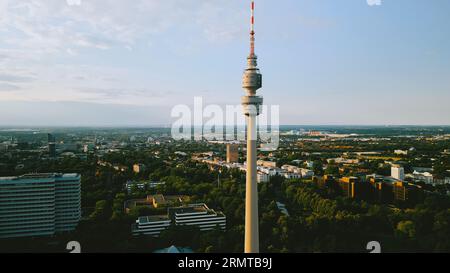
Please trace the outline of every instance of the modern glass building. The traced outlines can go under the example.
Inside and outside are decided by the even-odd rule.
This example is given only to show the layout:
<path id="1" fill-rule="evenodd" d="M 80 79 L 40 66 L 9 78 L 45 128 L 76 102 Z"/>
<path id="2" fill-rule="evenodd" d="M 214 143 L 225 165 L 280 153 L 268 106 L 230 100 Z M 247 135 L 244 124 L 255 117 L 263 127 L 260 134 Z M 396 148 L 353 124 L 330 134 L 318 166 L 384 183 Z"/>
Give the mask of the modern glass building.
<path id="1" fill-rule="evenodd" d="M 80 181 L 82 177 L 78 174 L 58 174 L 32 174 L 15 177 L 0 177 L 0 238 L 5 238 L 35 236 L 44 236 L 53 235 L 58 232 L 73 231 L 76 227 L 81 217 L 81 186 Z"/>

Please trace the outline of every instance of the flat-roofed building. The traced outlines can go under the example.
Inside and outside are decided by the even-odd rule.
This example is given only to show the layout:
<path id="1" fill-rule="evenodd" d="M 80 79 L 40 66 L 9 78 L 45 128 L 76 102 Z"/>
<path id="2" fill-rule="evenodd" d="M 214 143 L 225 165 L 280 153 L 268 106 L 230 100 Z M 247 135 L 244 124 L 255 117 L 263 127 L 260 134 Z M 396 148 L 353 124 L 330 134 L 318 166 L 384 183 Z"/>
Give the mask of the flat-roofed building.
<path id="1" fill-rule="evenodd" d="M 340 179 L 339 180 L 339 185 L 342 191 L 343 195 L 350 198 L 354 198 L 356 193 L 355 190 L 355 183 L 359 182 L 357 177 L 344 177 Z"/>
<path id="2" fill-rule="evenodd" d="M 280 168 L 289 172 L 298 173 L 300 168 L 296 166 L 290 165 L 284 165 Z"/>
<path id="3" fill-rule="evenodd" d="M 134 181 L 130 180 L 126 182 L 126 188 L 129 194 L 133 192 L 133 190 L 143 190 L 152 189 L 165 184 L 165 182 L 153 181 Z"/>
<path id="4" fill-rule="evenodd" d="M 164 196 L 165 195 L 160 194 L 156 194 L 158 195 L 154 195 L 150 198 L 152 198 L 153 205 L 156 209 L 157 208 L 160 206 L 164 206 L 168 203 L 167 202 Z"/>
<path id="5" fill-rule="evenodd" d="M 283 176 L 287 179 L 298 179 L 302 178 L 302 175 L 298 173 L 288 172 L 284 173 Z"/>
<path id="6" fill-rule="evenodd" d="M 35 236 L 50 236 L 58 232 L 73 231 L 76 227 L 81 217 L 81 187 L 80 183 L 81 177 L 79 174 L 58 174 L 32 174 L 15 177 L 6 177 L 0 178 L 0 238 L 24 237 Z"/>
<path id="7" fill-rule="evenodd" d="M 146 199 L 151 200 L 154 208 L 156 208 L 166 206 L 177 206 L 182 205 L 186 203 L 190 200 L 190 196 L 180 195 L 167 195 L 158 194 L 154 195 L 150 195 L 146 197 L 148 198 Z"/>
<path id="8" fill-rule="evenodd" d="M 133 235 L 144 235 L 159 236 L 161 232 L 173 225 L 182 226 L 193 226 L 197 227 L 202 231 L 212 230 L 216 228 L 224 230 L 226 229 L 226 216 L 221 212 L 210 209 L 206 204 L 202 203 L 200 204 L 194 204 L 177 207 L 168 208 L 168 212 L 167 215 L 139 217 L 135 224 L 132 227 L 132 231 Z"/>
<path id="9" fill-rule="evenodd" d="M 305 164 L 307 168 L 313 168 L 314 166 L 314 162 L 312 161 L 306 161 Z"/>
<path id="10" fill-rule="evenodd" d="M 405 177 L 404 168 L 401 166 L 397 164 L 395 164 L 391 166 L 391 177 L 392 177 L 398 180 L 403 181 L 404 181 Z"/>
<path id="11" fill-rule="evenodd" d="M 133 167 L 133 172 L 136 173 L 141 173 L 145 171 L 146 170 L 146 166 L 144 164 L 138 163 L 136 164 L 134 164 Z"/>
<path id="12" fill-rule="evenodd" d="M 226 153 L 226 162 L 229 163 L 237 163 L 239 160 L 239 145 L 237 144 L 232 144 L 230 143 L 226 145 L 227 150 Z"/>
<path id="13" fill-rule="evenodd" d="M 373 175 L 368 175 L 367 174 L 366 179 L 370 184 L 374 190 L 373 194 L 373 198 L 372 200 L 377 202 L 384 203 L 392 203 L 394 199 L 394 191 L 393 186 L 396 181 L 397 183 L 396 179 L 389 176 L 378 175 L 376 174 L 371 174 Z"/>
<path id="14" fill-rule="evenodd" d="M 152 208 L 153 206 L 153 199 L 149 199 L 147 198 L 145 199 L 134 199 L 128 200 L 124 202 L 124 210 L 126 214 L 128 214 L 132 211 L 131 210 L 137 207 L 143 207 Z"/>
<path id="15" fill-rule="evenodd" d="M 390 203 L 393 201 L 394 197 L 394 193 L 393 184 L 382 182 L 376 182 L 374 183 L 375 187 L 375 200 L 382 203 Z"/>
<path id="16" fill-rule="evenodd" d="M 217 227 L 224 230 L 226 227 L 226 216 L 221 212 L 217 212 L 209 208 L 206 204 L 203 203 L 199 204 L 193 204 L 181 207 L 173 208 L 169 208 L 168 211 L 169 217 L 173 220 L 176 225 L 180 225 L 195 226 L 199 227 L 202 231 L 215 229 Z"/>
<path id="17" fill-rule="evenodd" d="M 146 190 L 148 182 L 144 181 L 128 181 L 126 182 L 126 186 L 128 193 L 130 193 L 134 190 Z"/>
<path id="18" fill-rule="evenodd" d="M 434 178 L 433 179 L 433 174 L 429 172 L 422 172 L 414 171 L 412 175 L 413 179 L 417 181 L 421 181 L 427 184 L 433 184 Z"/>
<path id="19" fill-rule="evenodd" d="M 302 177 L 305 178 L 309 178 L 313 176 L 314 176 L 315 172 L 314 174 L 314 171 L 308 169 L 302 168 L 301 167 L 300 172 Z"/>
<path id="20" fill-rule="evenodd" d="M 7 152 L 8 150 L 9 145 L 5 143 L 0 143 L 0 152 Z"/>
<path id="21" fill-rule="evenodd" d="M 416 185 L 404 182 L 395 182 L 393 185 L 394 200 L 404 202 L 411 204 L 416 204 L 422 197 L 423 191 L 421 187 Z"/>
<path id="22" fill-rule="evenodd" d="M 351 198 L 356 198 L 362 200 L 369 200 L 373 198 L 374 190 L 372 186 L 369 182 L 365 182 L 360 179 L 361 178 L 355 177 L 344 177 L 340 179 L 338 183 L 341 189 L 344 196 Z"/>
<path id="23" fill-rule="evenodd" d="M 124 202 L 124 208 L 127 215 L 133 208 L 138 207 L 159 208 L 163 207 L 176 206 L 182 205 L 188 203 L 190 200 L 190 196 L 184 195 L 167 195 L 158 194 L 154 195 L 149 195 L 144 199 L 134 199 L 128 200 Z"/>
<path id="24" fill-rule="evenodd" d="M 261 166 L 269 168 L 276 168 L 276 162 L 272 161 L 258 160 L 257 163 L 258 166 Z"/>
<path id="25" fill-rule="evenodd" d="M 338 183 L 337 183 L 335 178 L 331 175 L 324 175 L 323 177 L 315 176 L 312 177 L 312 181 L 316 183 L 319 187 L 323 188 L 338 189 Z"/>
<path id="26" fill-rule="evenodd" d="M 170 227 L 172 221 L 171 220 L 167 215 L 161 215 L 159 216 L 147 216 L 139 217 L 132 229 L 133 236 L 134 235 L 140 235 L 140 234 L 144 235 L 159 236 L 161 232 L 165 230 L 169 227 Z"/>
<path id="27" fill-rule="evenodd" d="M 48 134 L 48 148 L 49 156 L 53 158 L 56 157 L 56 141 L 55 137 L 51 134 Z"/>
<path id="28" fill-rule="evenodd" d="M 269 174 L 263 173 L 265 172 L 258 171 L 257 174 L 257 182 L 260 183 L 266 183 L 270 181 L 270 177 Z"/>
<path id="29" fill-rule="evenodd" d="M 394 150 L 394 153 L 397 155 L 408 155 L 408 150 L 404 150 L 396 149 L 398 150 Z"/>

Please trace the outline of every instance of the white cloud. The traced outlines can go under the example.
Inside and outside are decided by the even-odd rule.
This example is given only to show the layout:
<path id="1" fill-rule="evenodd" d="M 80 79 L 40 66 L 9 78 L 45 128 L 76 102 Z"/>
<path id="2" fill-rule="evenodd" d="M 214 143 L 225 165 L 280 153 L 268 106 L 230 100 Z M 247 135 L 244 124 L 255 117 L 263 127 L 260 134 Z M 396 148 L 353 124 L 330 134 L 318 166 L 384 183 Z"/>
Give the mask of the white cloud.
<path id="1" fill-rule="evenodd" d="M 207 39 L 214 41 L 227 41 L 238 35 L 241 28 L 237 18 L 245 14 L 237 9 L 242 7 L 237 1 L 177 0 L 135 0 L 131 1 L 109 0 L 84 1 L 70 0 L 64 1 L 58 0 L 0 0 L 0 36 L 5 44 L 12 46 L 19 46 L 23 49 L 36 49 L 47 52 L 64 51 L 71 45 L 101 49 L 106 49 L 117 45 L 131 47 L 137 43 L 142 42 L 147 43 L 154 35 L 166 31 L 175 26 L 182 26 L 186 23 L 194 22 Z"/>
<path id="2" fill-rule="evenodd" d="M 88 59 L 92 55 L 113 49 L 121 51 L 125 54 L 134 54 L 135 48 L 164 45 L 176 55 L 190 54 L 200 44 L 229 42 L 246 33 L 241 19 L 248 15 L 241 1 L 217 0 L 135 0 L 131 1 L 115 0 L 92 0 L 88 1 L 70 0 L 0 0 L 0 66 L 7 68 L 13 67 L 27 71 L 15 77 L 26 77 L 27 73 L 33 75 L 33 82 L 14 82 L 15 89 L 11 84 L 11 80 L 20 81 L 7 71 L 10 82 L 6 82 L 2 89 L 16 90 L 0 96 L 0 100 L 66 100 L 85 101 L 103 99 L 119 103 L 153 104 L 164 100 L 151 92 L 147 94 L 128 93 L 106 98 L 99 95 L 81 91 L 89 89 L 102 89 L 113 94 L 115 89 L 131 90 L 142 89 L 142 83 L 130 80 L 126 71 L 105 65 L 82 65 L 82 59 Z M 179 43 L 180 38 L 173 35 L 182 35 L 186 43 Z M 102 80 L 107 78 L 116 79 L 114 83 Z M 82 82 L 81 78 L 89 79 Z"/>
<path id="3" fill-rule="evenodd" d="M 67 4 L 70 6 L 80 6 L 82 2 L 81 0 L 66 0 Z"/>
<path id="4" fill-rule="evenodd" d="M 20 90 L 20 87 L 19 86 L 7 83 L 4 83 L 0 82 L 0 92 L 7 91 L 13 91 Z"/>
<path id="5" fill-rule="evenodd" d="M 4 73 L 0 72 L 0 82 L 11 82 L 18 83 L 25 82 L 29 82 L 33 80 L 33 78 L 29 76 L 25 76 L 18 74 Z"/>
<path id="6" fill-rule="evenodd" d="M 370 6 L 380 6 L 382 4 L 382 0 L 367 0 L 367 4 Z"/>

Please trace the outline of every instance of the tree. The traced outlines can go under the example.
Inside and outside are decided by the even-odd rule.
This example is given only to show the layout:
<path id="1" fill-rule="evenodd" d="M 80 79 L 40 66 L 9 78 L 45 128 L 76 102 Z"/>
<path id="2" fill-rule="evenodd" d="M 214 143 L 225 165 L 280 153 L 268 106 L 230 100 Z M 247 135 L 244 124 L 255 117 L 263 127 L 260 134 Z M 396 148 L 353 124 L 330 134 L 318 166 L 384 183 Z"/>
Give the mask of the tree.
<path id="1" fill-rule="evenodd" d="M 90 219 L 96 221 L 103 221 L 108 220 L 111 214 L 110 208 L 108 208 L 108 204 L 106 200 L 99 200 L 101 201 L 97 201 L 96 204 L 94 212 L 89 216 Z"/>
<path id="2" fill-rule="evenodd" d="M 338 177 L 339 175 L 339 167 L 337 165 L 333 164 L 329 164 L 326 169 L 325 172 L 326 175 L 331 175 L 335 177 Z"/>
<path id="3" fill-rule="evenodd" d="M 404 221 L 400 221 L 397 225 L 397 230 L 400 234 L 409 238 L 415 238 L 416 234 L 416 230 L 414 222 L 410 220 L 406 220 Z"/>
<path id="4" fill-rule="evenodd" d="M 322 161 L 319 160 L 315 160 L 313 163 L 313 170 L 316 175 L 323 175 L 324 171 L 323 173 L 323 165 Z"/>

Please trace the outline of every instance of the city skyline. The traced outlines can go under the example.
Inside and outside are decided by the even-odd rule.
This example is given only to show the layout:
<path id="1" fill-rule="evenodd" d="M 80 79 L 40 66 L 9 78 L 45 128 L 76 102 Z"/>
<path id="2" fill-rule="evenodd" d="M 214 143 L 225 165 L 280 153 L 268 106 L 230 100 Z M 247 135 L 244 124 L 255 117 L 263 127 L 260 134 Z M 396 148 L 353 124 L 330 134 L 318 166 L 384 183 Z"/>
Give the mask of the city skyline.
<path id="1" fill-rule="evenodd" d="M 80 1 L 80 5 L 63 1 L 14 1 L 0 0 L 0 126 L 146 126 L 169 125 L 171 108 L 177 104 L 192 104 L 194 96 L 202 96 L 206 104 L 239 104 L 241 71 L 236 67 L 243 67 L 248 48 L 246 43 L 248 32 L 246 28 L 248 18 L 247 1 L 163 1 L 135 1 L 128 3 L 117 1 Z M 259 65 L 265 73 L 264 85 L 261 91 L 267 101 L 280 105 L 280 123 L 310 125 L 450 125 L 450 110 L 446 104 L 450 98 L 449 86 L 450 58 L 448 50 L 450 39 L 445 33 L 450 23 L 446 13 L 450 4 L 444 1 L 429 3 L 418 1 L 383 1 L 381 5 L 370 5 L 364 0 L 356 0 L 339 3 L 335 1 L 284 1 L 277 3 L 265 0 L 259 0 L 258 5 L 258 53 L 265 56 Z"/>

